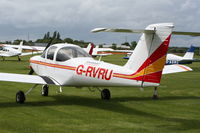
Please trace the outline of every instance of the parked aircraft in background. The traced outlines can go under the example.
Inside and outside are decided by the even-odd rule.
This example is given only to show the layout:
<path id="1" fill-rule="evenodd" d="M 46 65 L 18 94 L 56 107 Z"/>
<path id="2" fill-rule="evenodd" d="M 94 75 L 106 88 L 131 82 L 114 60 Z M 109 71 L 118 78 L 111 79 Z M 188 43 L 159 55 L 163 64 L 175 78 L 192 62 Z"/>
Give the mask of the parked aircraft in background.
<path id="1" fill-rule="evenodd" d="M 42 51 L 46 48 L 45 47 L 41 46 L 29 46 L 25 45 L 27 46 L 22 45 L 21 48 L 22 49 L 36 51 Z M 19 47 L 19 45 L 13 45 L 5 44 L 5 46 L 6 46 L 18 49 Z"/>
<path id="2" fill-rule="evenodd" d="M 19 61 L 21 60 L 20 57 L 20 56 L 24 56 L 29 55 L 36 54 L 39 52 L 30 52 L 22 53 L 23 41 L 18 45 L 17 44 L 17 49 L 15 49 L 12 47 L 7 45 L 1 44 L 0 47 L 0 55 L 3 59 L 4 61 L 5 59 L 5 57 L 10 57 L 17 56 Z"/>
<path id="3" fill-rule="evenodd" d="M 167 54 L 166 61 L 166 65 L 177 64 L 191 64 L 192 62 L 196 62 L 199 60 L 192 58 L 194 57 L 194 53 L 195 47 L 191 45 L 191 46 L 187 51 L 183 57 L 173 54 Z M 130 59 L 129 58 L 134 51 L 134 50 L 130 51 L 125 51 L 127 52 L 127 56 L 122 58 L 126 59 Z"/>
<path id="4" fill-rule="evenodd" d="M 93 56 L 91 57 L 102 56 L 112 55 L 112 53 L 106 53 L 108 52 L 115 51 L 111 48 L 99 48 L 98 44 L 95 48 L 94 46 L 96 46 L 92 43 L 89 43 L 87 47 L 88 48 L 84 48 L 85 51 L 91 55 Z"/>
<path id="5" fill-rule="evenodd" d="M 181 56 L 180 56 L 173 54 L 167 54 L 167 58 L 166 63 L 167 65 L 176 64 L 192 64 L 190 63 L 194 62 L 198 60 L 193 58 L 194 56 L 195 47 L 191 45 L 191 46 L 187 51 L 183 57 Z"/>
<path id="6" fill-rule="evenodd" d="M 159 86 L 162 74 L 187 71 L 191 71 L 192 69 L 186 66 L 182 65 L 170 65 L 164 68 L 165 63 L 166 55 L 172 32 L 173 27 L 174 27 L 172 23 L 163 23 L 159 24 L 154 24 L 150 25 L 144 30 L 140 30 L 139 33 L 143 33 L 135 49 L 135 51 L 131 56 L 127 63 L 123 66 L 121 66 L 101 61 L 98 61 L 94 59 L 80 47 L 72 44 L 56 44 L 51 46 L 48 44 L 41 56 L 33 56 L 30 60 L 31 71 L 28 73 L 31 74 L 34 72 L 38 75 L 13 74 L 9 73 L 0 73 L 0 81 L 7 81 L 29 83 L 36 84 L 25 93 L 22 91 L 17 92 L 16 97 L 16 103 L 23 103 L 25 100 L 25 95 L 26 95 L 39 84 L 43 85 L 42 90 L 42 95 L 47 97 L 48 93 L 48 84 L 56 85 L 60 87 L 60 92 L 62 92 L 62 86 L 87 87 L 92 87 L 96 88 L 101 91 L 101 98 L 106 100 L 110 99 L 111 95 L 109 90 L 107 89 L 100 90 L 98 87 L 120 86 L 136 86 L 141 87 L 150 86 L 155 87 L 154 92 L 155 99 L 157 95 L 157 87 Z M 95 32 L 100 32 L 99 28 L 92 31 Z M 190 35 L 194 33 L 188 32 L 187 34 Z M 135 32 L 133 29 L 132 31 L 134 34 Z"/>

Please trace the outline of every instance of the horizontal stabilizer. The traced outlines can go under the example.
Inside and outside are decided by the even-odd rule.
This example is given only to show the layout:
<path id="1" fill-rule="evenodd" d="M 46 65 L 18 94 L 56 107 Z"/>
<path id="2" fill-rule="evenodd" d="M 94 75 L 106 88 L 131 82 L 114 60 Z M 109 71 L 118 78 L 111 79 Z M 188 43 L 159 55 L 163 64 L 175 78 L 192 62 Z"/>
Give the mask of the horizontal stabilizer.
<path id="1" fill-rule="evenodd" d="M 200 36 L 200 32 L 185 32 L 177 31 L 173 31 L 172 34 L 177 35 L 183 35 L 196 36 Z"/>
<path id="2" fill-rule="evenodd" d="M 132 33 L 155 33 L 155 31 L 153 30 L 143 30 L 135 29 L 137 30 L 131 29 L 118 29 L 104 28 L 96 28 L 91 31 L 91 32 L 95 33 L 100 32 L 117 32 Z"/>
<path id="3" fill-rule="evenodd" d="M 177 65 L 165 65 L 163 70 L 162 74 L 168 74 L 182 72 L 191 71 L 193 70 L 189 67 L 184 65 L 179 65 L 175 64 Z"/>
<path id="4" fill-rule="evenodd" d="M 102 32 L 115 32 L 130 33 L 146 33 L 148 34 L 155 33 L 155 30 L 149 30 L 145 29 L 147 30 L 135 29 L 121 29 L 115 28 L 117 29 L 109 28 L 96 28 L 90 31 L 93 33 Z M 196 36 L 200 36 L 200 32 L 188 32 L 176 31 L 172 31 L 172 34 L 177 35 L 183 35 Z"/>
<path id="5" fill-rule="evenodd" d="M 42 76 L 32 75 L 18 74 L 4 73 L 0 73 L 0 81 L 4 81 L 17 82 L 25 83 L 40 84 L 55 84 L 50 78 Z"/>

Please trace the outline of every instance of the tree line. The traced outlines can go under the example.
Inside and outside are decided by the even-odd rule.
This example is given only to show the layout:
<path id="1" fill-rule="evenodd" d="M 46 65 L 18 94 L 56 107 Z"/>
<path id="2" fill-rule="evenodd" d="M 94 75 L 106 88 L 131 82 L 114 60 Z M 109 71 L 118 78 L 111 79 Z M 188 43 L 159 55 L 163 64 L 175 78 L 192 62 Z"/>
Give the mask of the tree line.
<path id="1" fill-rule="evenodd" d="M 17 45 L 22 41 L 24 42 L 24 45 L 34 45 L 36 43 L 41 43 L 45 44 L 49 43 L 52 38 L 52 44 L 59 43 L 68 43 L 78 45 L 81 47 L 87 47 L 87 45 L 91 42 L 86 42 L 83 40 L 76 40 L 69 37 L 62 39 L 60 33 L 56 31 L 55 30 L 51 36 L 51 33 L 49 32 L 45 33 L 43 37 L 44 38 L 38 39 L 35 41 L 29 40 L 29 41 L 18 39 L 14 40 L 13 42 L 9 41 L 1 42 L 0 43 L 12 44 Z M 168 52 L 171 53 L 184 53 L 186 52 L 188 48 L 182 47 L 169 47 Z M 120 45 L 123 46 L 127 46 L 130 48 L 128 49 L 134 50 L 135 46 L 136 48 L 137 42 L 135 41 L 131 41 L 133 42 L 125 42 Z M 110 48 L 115 49 L 126 49 L 128 48 L 120 47 L 115 43 L 112 43 L 112 46 L 111 44 Z M 195 50 L 196 55 L 197 54 L 199 54 L 199 48 Z M 104 45 L 99 45 L 99 48 L 102 48 L 103 46 Z"/>

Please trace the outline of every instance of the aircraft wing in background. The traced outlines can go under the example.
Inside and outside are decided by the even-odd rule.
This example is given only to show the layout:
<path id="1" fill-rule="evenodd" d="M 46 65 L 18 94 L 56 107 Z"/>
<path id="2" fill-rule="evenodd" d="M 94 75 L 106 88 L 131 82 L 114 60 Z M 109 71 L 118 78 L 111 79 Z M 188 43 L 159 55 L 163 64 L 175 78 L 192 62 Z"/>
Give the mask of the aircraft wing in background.
<path id="1" fill-rule="evenodd" d="M 163 70 L 162 74 L 168 74 L 182 72 L 191 71 L 193 70 L 189 67 L 184 65 L 175 64 L 173 65 L 165 65 Z"/>
<path id="2" fill-rule="evenodd" d="M 42 51 L 46 48 L 45 47 L 39 46 L 24 46 L 23 44 L 22 49 L 29 50 Z M 5 44 L 5 46 L 8 46 L 14 48 L 19 48 L 19 45 L 9 45 Z"/>

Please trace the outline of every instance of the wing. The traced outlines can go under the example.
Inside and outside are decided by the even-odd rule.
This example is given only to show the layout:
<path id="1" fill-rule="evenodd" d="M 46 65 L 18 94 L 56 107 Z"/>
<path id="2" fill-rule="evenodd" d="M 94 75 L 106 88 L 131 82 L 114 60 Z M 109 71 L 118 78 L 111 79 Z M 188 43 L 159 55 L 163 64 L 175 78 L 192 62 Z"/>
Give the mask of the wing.
<path id="1" fill-rule="evenodd" d="M 140 30 L 136 29 L 120 29 L 116 28 L 118 29 L 108 28 L 96 28 L 90 31 L 94 33 L 101 32 L 117 32 L 132 33 L 155 33 L 155 31 L 153 30 L 142 30 L 138 29 Z"/>
<path id="2" fill-rule="evenodd" d="M 96 28 L 90 31 L 94 33 L 101 32 L 116 32 L 131 33 L 144 33 L 151 34 L 156 32 L 154 30 L 150 30 L 144 29 L 146 30 L 136 29 L 126 29 L 112 28 Z M 172 34 L 177 35 L 183 35 L 196 36 L 200 36 L 200 32 L 190 32 L 176 31 L 172 31 Z"/>
<path id="3" fill-rule="evenodd" d="M 0 57 L 10 57 L 10 55 L 2 53 L 1 52 Z"/>
<path id="4" fill-rule="evenodd" d="M 51 79 L 51 78 L 43 76 L 32 75 L 18 74 L 4 73 L 0 73 L 0 81 L 4 81 L 17 82 L 27 83 L 40 84 L 52 84 L 59 85 Z"/>
<path id="5" fill-rule="evenodd" d="M 36 52 L 30 52 L 22 53 L 20 56 L 32 55 L 36 54 L 40 54 L 44 51 L 40 51 Z"/>
<path id="6" fill-rule="evenodd" d="M 177 73 L 180 72 L 192 71 L 193 70 L 189 67 L 184 65 L 180 65 L 176 64 L 177 65 L 165 65 L 162 73 L 163 74 Z"/>
<path id="7" fill-rule="evenodd" d="M 21 49 L 32 50 L 42 51 L 46 48 L 45 47 L 39 46 L 23 46 L 25 45 L 21 46 L 23 48 Z M 19 45 L 6 45 L 8 44 L 4 45 L 5 46 L 11 47 L 14 48 L 19 48 Z"/>

